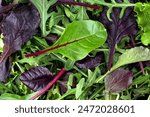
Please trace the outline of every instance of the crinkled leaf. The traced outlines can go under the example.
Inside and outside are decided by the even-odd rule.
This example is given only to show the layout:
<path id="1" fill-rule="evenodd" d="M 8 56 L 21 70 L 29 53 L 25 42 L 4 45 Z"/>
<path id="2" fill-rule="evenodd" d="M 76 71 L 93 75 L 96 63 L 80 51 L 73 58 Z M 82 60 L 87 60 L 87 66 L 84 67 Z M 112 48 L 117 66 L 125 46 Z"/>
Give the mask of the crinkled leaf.
<path id="1" fill-rule="evenodd" d="M 101 62 L 103 54 L 102 56 L 102 53 L 97 53 L 95 57 L 89 57 L 89 56 L 81 60 L 76 62 L 76 65 L 80 68 L 89 69 L 97 67 Z"/>
<path id="2" fill-rule="evenodd" d="M 39 26 L 39 15 L 37 11 L 34 7 L 30 6 L 23 6 L 15 9 L 1 22 L 2 32 L 4 36 L 4 47 L 2 55 L 0 62 L 1 62 L 9 57 L 10 55 L 18 50 L 20 50 L 22 45 L 23 44 L 29 40 L 37 31 L 37 27 Z"/>
<path id="3" fill-rule="evenodd" d="M 127 8 L 124 13 L 123 17 L 120 20 L 120 13 L 121 9 L 119 8 L 113 8 L 112 12 L 111 13 L 111 17 L 112 21 L 110 21 L 107 17 L 107 9 L 109 8 L 105 7 L 104 8 L 104 9 L 102 13 L 101 12 L 100 20 L 104 25 L 106 27 L 108 34 L 108 39 L 107 39 L 110 51 L 109 54 L 108 70 L 109 69 L 110 69 L 112 65 L 113 61 L 113 57 L 115 52 L 115 46 L 124 36 L 135 35 L 137 33 L 136 26 L 136 21 L 134 15 L 133 9 L 131 8 Z M 123 0 L 118 0 L 115 2 L 120 2 Z"/>
<path id="4" fill-rule="evenodd" d="M 11 68 L 11 63 L 9 59 L 10 58 L 6 59 L 1 63 L 0 64 L 0 82 L 6 82 L 8 77 L 9 77 Z"/>
<path id="5" fill-rule="evenodd" d="M 24 84 L 32 90 L 37 91 L 38 91 L 44 88 L 49 82 L 53 80 L 53 74 L 45 67 L 36 67 L 29 70 L 30 71 L 24 72 L 22 75 L 21 73 L 20 79 Z"/>
<path id="6" fill-rule="evenodd" d="M 82 59 L 88 55 L 91 51 L 97 48 L 105 43 L 107 35 L 106 30 L 103 25 L 99 22 L 90 20 L 86 20 L 82 21 L 75 21 L 69 24 L 66 28 L 61 37 L 56 41 L 52 47 L 35 53 L 26 55 L 26 57 L 34 56 L 45 53 L 46 52 L 54 50 L 52 51 L 58 53 L 59 53 L 67 57 L 73 61 L 81 60 Z"/>
<path id="7" fill-rule="evenodd" d="M 141 39 L 143 44 L 146 45 L 150 44 L 150 25 L 149 27 L 150 23 L 150 19 L 149 21 L 150 17 L 150 4 L 148 3 L 143 3 L 145 4 L 139 3 L 137 3 L 134 9 L 134 11 L 138 14 L 136 15 L 137 17 L 137 21 L 139 26 L 143 32 L 142 36 L 141 34 Z"/>
<path id="8" fill-rule="evenodd" d="M 105 83 L 105 87 L 107 91 L 112 92 L 121 92 L 123 90 L 127 89 L 129 85 L 131 85 L 133 77 L 133 73 L 130 71 L 122 69 L 118 69 L 114 71 L 107 76 L 106 75 Z"/>
<path id="9" fill-rule="evenodd" d="M 145 48 L 141 46 L 142 47 L 135 47 L 131 49 L 126 50 L 119 58 L 117 62 L 112 68 L 111 70 L 114 70 L 124 65 L 125 65 L 138 62 L 145 61 L 149 61 L 150 59 L 150 49 L 146 48 Z"/>

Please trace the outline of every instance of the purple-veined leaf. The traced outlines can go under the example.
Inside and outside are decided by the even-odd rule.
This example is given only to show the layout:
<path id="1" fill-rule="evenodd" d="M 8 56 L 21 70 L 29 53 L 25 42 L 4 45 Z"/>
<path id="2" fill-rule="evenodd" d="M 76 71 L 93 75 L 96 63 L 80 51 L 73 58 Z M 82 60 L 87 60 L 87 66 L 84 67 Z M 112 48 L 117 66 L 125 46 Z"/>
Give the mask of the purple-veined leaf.
<path id="1" fill-rule="evenodd" d="M 37 91 L 41 90 L 45 87 L 46 87 L 49 82 L 53 80 L 53 74 L 45 67 L 36 67 L 34 68 L 33 68 L 28 71 L 21 74 L 20 79 L 24 84 L 32 90 Z"/>
<path id="2" fill-rule="evenodd" d="M 113 63 L 113 58 L 115 51 L 115 47 L 118 42 L 125 36 L 135 35 L 137 33 L 136 24 L 135 14 L 133 10 L 133 8 L 126 8 L 126 9 L 122 18 L 120 20 L 120 13 L 121 9 L 119 8 L 113 8 L 112 12 L 111 13 L 111 17 L 112 21 L 109 21 L 108 17 L 107 19 L 107 9 L 109 8 L 105 7 L 104 8 L 104 9 L 102 13 L 101 12 L 100 20 L 104 25 L 106 28 L 108 33 L 108 37 L 107 39 L 110 51 L 109 52 L 109 56 L 108 69 L 110 69 Z M 122 2 L 122 0 L 116 0 L 116 2 Z"/>
<path id="3" fill-rule="evenodd" d="M 125 70 L 120 68 L 112 72 L 108 75 L 106 76 L 105 83 L 105 88 L 107 91 L 116 93 L 117 91 L 117 93 L 122 91 L 128 88 L 130 84 L 131 85 L 132 84 L 133 74 L 131 71 L 127 70 Z"/>
<path id="4" fill-rule="evenodd" d="M 102 53 L 98 53 L 94 56 L 96 57 L 91 57 L 87 56 L 87 57 L 81 60 L 76 62 L 76 65 L 80 68 L 89 69 L 97 67 L 101 62 L 103 56 Z"/>

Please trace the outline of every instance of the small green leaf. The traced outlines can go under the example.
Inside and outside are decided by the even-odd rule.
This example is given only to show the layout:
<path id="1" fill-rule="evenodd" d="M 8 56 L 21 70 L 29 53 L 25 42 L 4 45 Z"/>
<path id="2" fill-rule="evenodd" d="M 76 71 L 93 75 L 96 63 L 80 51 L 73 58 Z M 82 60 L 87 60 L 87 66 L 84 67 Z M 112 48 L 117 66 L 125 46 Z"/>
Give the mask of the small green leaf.
<path id="1" fill-rule="evenodd" d="M 142 47 L 137 47 L 127 50 L 120 56 L 118 61 L 117 62 L 112 68 L 110 71 L 112 71 L 124 65 L 125 65 L 129 64 L 143 61 L 147 61 L 150 60 L 150 50 L 147 48 L 145 48 L 141 46 Z"/>
<path id="2" fill-rule="evenodd" d="M 75 96 L 77 100 L 83 92 L 83 90 L 82 90 L 84 86 L 85 82 L 85 79 L 83 77 L 79 82 L 76 87 L 76 91 Z"/>

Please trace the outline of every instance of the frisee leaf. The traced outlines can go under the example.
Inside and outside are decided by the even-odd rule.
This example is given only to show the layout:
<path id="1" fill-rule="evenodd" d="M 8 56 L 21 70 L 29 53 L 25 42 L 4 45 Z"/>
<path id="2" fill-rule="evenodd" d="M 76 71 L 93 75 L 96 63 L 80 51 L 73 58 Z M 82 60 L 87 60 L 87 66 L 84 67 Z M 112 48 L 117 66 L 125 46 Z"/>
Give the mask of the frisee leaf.
<path id="1" fill-rule="evenodd" d="M 143 32 L 141 36 L 141 40 L 144 45 L 146 45 L 150 44 L 150 25 L 149 27 L 150 23 L 150 19 L 149 21 L 150 17 L 150 9 L 149 11 L 150 7 L 150 4 L 148 3 L 143 3 L 145 4 L 139 3 L 138 2 L 134 8 L 134 11 L 138 14 L 136 15 L 137 17 L 137 21 L 140 28 Z"/>

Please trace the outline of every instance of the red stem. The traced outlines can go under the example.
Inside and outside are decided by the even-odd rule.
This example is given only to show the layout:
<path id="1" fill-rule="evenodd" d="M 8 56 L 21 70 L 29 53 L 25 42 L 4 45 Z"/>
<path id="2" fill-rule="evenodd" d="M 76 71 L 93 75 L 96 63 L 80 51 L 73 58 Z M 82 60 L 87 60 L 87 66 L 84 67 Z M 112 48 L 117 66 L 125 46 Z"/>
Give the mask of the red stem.
<path id="1" fill-rule="evenodd" d="M 54 78 L 50 83 L 49 81 L 49 84 L 35 95 L 32 97 L 31 96 L 31 100 L 33 100 L 42 95 L 48 90 L 52 87 L 52 85 L 56 83 L 58 79 L 60 79 L 61 76 L 65 73 L 65 69 L 63 67 L 61 70 Z"/>
<path id="2" fill-rule="evenodd" d="M 64 1 L 60 1 L 60 3 L 65 4 L 72 5 L 76 5 L 90 8 L 98 10 L 100 9 L 100 7 L 95 5 L 92 5 L 84 3 L 78 2 Z"/>

